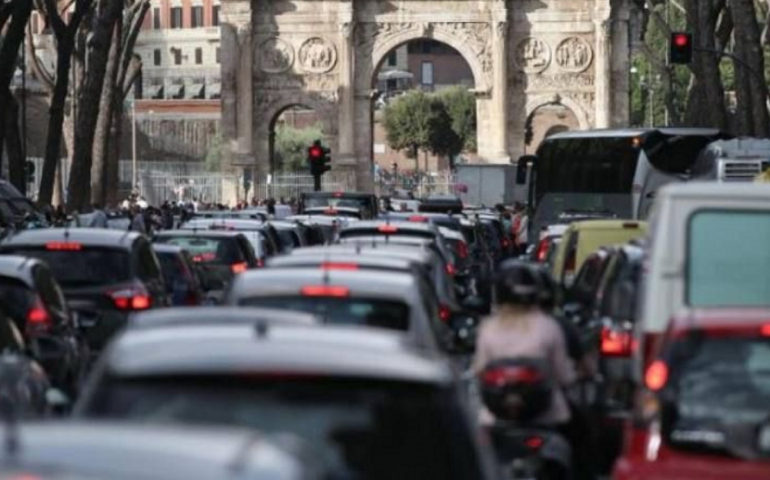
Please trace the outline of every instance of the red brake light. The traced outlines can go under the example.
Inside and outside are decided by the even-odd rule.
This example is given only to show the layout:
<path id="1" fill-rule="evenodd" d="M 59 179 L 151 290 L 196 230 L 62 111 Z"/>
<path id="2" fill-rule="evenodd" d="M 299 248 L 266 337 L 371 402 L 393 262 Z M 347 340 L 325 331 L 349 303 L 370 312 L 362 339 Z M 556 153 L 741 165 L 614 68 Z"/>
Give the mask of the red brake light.
<path id="1" fill-rule="evenodd" d="M 659 391 L 666 385 L 668 378 L 668 366 L 661 360 L 655 360 L 648 368 L 645 374 L 645 386 L 652 391 Z"/>
<path id="2" fill-rule="evenodd" d="M 415 215 L 408 217 L 408 221 L 411 222 L 426 222 L 428 221 L 427 217 L 419 215 Z"/>
<path id="3" fill-rule="evenodd" d="M 394 233 L 398 232 L 398 227 L 391 225 L 387 224 L 389 225 L 380 225 L 377 230 L 381 233 Z"/>
<path id="4" fill-rule="evenodd" d="M 324 262 L 319 265 L 322 270 L 334 270 L 351 271 L 355 271 L 359 269 L 358 265 L 354 263 L 332 262 Z"/>
<path id="5" fill-rule="evenodd" d="M 526 439 L 524 443 L 529 449 L 534 450 L 538 450 L 542 447 L 544 443 L 543 439 L 539 437 L 534 436 Z"/>
<path id="6" fill-rule="evenodd" d="M 331 286 L 322 285 L 318 286 L 305 286 L 301 288 L 300 293 L 302 296 L 313 297 L 329 297 L 340 298 L 349 296 L 349 288 L 342 286 Z"/>
<path id="7" fill-rule="evenodd" d="M 506 382 L 521 383 L 533 383 L 538 381 L 542 378 L 539 372 L 531 368 L 523 367 L 502 367 L 482 372 L 481 382 L 485 384 L 496 386 L 503 386 Z"/>
<path id="8" fill-rule="evenodd" d="M 45 245 L 46 250 L 55 251 L 78 251 L 82 250 L 82 244 L 75 242 L 58 242 L 55 241 L 51 242 L 47 242 Z"/>
<path id="9" fill-rule="evenodd" d="M 760 330 L 760 335 L 766 337 L 770 337 L 770 324 L 766 324 L 762 326 Z"/>
<path id="10" fill-rule="evenodd" d="M 454 265 L 450 263 L 447 263 L 446 266 L 446 273 L 451 276 L 455 275 L 456 273 L 456 269 Z"/>
<path id="11" fill-rule="evenodd" d="M 51 326 L 51 319 L 47 311 L 42 304 L 39 297 L 27 313 L 26 318 L 26 327 L 27 331 L 47 331 Z"/>
<path id="12" fill-rule="evenodd" d="M 338 198 L 342 197 L 343 193 L 344 192 L 334 192 L 332 195 L 333 197 Z"/>
<path id="13" fill-rule="evenodd" d="M 215 253 L 207 252 L 197 255 L 193 256 L 192 260 L 197 263 L 213 261 L 216 257 Z"/>
<path id="14" fill-rule="evenodd" d="M 130 311 L 135 310 L 145 310 L 150 308 L 152 302 L 150 297 L 146 290 L 141 286 L 132 286 L 117 290 L 107 292 L 107 295 L 112 299 L 115 306 L 118 310 Z"/>
<path id="15" fill-rule="evenodd" d="M 633 352 L 635 345 L 632 333 L 624 331 L 616 331 L 604 326 L 601 331 L 600 348 L 602 355 L 609 357 L 629 357 Z"/>
<path id="16" fill-rule="evenodd" d="M 242 273 L 246 271 L 249 265 L 245 262 L 239 262 L 231 265 L 231 270 L 233 274 L 238 274 Z"/>
<path id="17" fill-rule="evenodd" d="M 451 316 L 451 313 L 448 307 L 444 305 L 440 305 L 439 308 L 439 319 L 443 322 L 445 323 L 449 321 Z"/>
<path id="18" fill-rule="evenodd" d="M 537 248 L 536 257 L 536 261 L 539 263 L 545 262 L 548 251 L 548 239 L 542 239 L 539 243 Z"/>
<path id="19" fill-rule="evenodd" d="M 469 252 L 468 247 L 466 243 L 462 241 L 461 241 L 457 243 L 457 253 L 458 257 L 464 259 L 468 258 L 469 254 Z"/>

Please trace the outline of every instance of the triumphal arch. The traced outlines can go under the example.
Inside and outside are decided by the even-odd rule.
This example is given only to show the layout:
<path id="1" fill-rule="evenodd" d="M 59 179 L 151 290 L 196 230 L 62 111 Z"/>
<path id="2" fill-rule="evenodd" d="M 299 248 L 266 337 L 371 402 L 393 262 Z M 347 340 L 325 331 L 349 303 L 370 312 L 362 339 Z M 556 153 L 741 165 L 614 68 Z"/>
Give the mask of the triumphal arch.
<path id="1" fill-rule="evenodd" d="M 390 51 L 414 39 L 430 39 L 447 44 L 461 54 L 473 72 L 478 121 L 478 156 L 483 162 L 511 162 L 524 152 L 527 121 L 537 109 L 547 105 L 560 105 L 570 111 L 580 129 L 623 125 L 628 118 L 629 28 L 629 7 L 624 0 L 221 0 L 222 129 L 225 146 L 225 167 L 235 171 L 246 167 L 263 176 L 269 171 L 273 125 L 278 115 L 292 105 L 313 108 L 321 119 L 326 143 L 333 149 L 333 169 L 355 172 L 357 189 L 372 188 L 373 103 L 376 71 Z"/>

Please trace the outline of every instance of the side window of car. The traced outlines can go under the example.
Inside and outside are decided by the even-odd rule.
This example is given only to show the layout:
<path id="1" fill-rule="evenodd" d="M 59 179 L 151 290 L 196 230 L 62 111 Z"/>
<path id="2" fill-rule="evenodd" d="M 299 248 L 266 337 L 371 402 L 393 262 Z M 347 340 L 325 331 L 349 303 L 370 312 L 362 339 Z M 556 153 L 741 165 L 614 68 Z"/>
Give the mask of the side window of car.
<path id="1" fill-rule="evenodd" d="M 156 281 L 161 278 L 161 271 L 156 257 L 153 253 L 149 244 L 145 241 L 139 240 L 139 243 L 135 251 L 135 258 L 137 274 L 142 281 Z"/>
<path id="2" fill-rule="evenodd" d="M 13 321 L 0 310 L 0 354 L 5 353 L 18 353 L 24 351 L 24 341 L 20 332 Z"/>
<path id="3" fill-rule="evenodd" d="M 243 253 L 249 264 L 256 264 L 256 255 L 253 247 L 249 241 L 243 236 L 237 238 L 238 243 Z"/>
<path id="4" fill-rule="evenodd" d="M 54 314 L 61 317 L 66 316 L 66 302 L 63 293 L 58 285 L 53 278 L 48 268 L 42 265 L 37 265 L 32 273 L 35 280 L 36 288 L 43 301 Z"/>

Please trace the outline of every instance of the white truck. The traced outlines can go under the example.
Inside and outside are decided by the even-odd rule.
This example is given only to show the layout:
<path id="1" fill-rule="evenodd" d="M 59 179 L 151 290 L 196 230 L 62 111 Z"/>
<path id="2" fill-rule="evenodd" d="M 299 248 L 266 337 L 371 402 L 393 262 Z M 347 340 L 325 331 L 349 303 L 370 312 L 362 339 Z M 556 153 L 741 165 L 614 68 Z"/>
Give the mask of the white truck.
<path id="1" fill-rule="evenodd" d="M 770 140 L 744 137 L 728 140 L 720 140 L 711 143 L 700 152 L 698 164 L 713 166 L 710 170 L 710 179 L 720 182 L 750 182 L 770 166 Z M 708 180 L 702 177 L 698 179 Z"/>

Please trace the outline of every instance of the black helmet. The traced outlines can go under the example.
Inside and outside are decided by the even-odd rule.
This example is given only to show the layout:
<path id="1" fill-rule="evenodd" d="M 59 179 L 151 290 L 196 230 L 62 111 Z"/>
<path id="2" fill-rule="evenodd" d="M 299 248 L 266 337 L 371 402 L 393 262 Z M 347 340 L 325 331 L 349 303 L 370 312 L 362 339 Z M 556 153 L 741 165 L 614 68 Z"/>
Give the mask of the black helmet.
<path id="1" fill-rule="evenodd" d="M 541 276 L 532 264 L 517 260 L 508 260 L 501 264 L 497 273 L 495 285 L 497 302 L 500 304 L 507 304 L 525 306 L 534 306 L 539 305 L 542 286 Z"/>
<path id="2" fill-rule="evenodd" d="M 528 422 L 534 420 L 548 410 L 552 404 L 553 392 L 550 376 L 543 360 L 524 358 L 510 358 L 496 360 L 489 363 L 479 376 L 480 389 L 483 401 L 486 407 L 497 419 L 518 422 Z"/>

